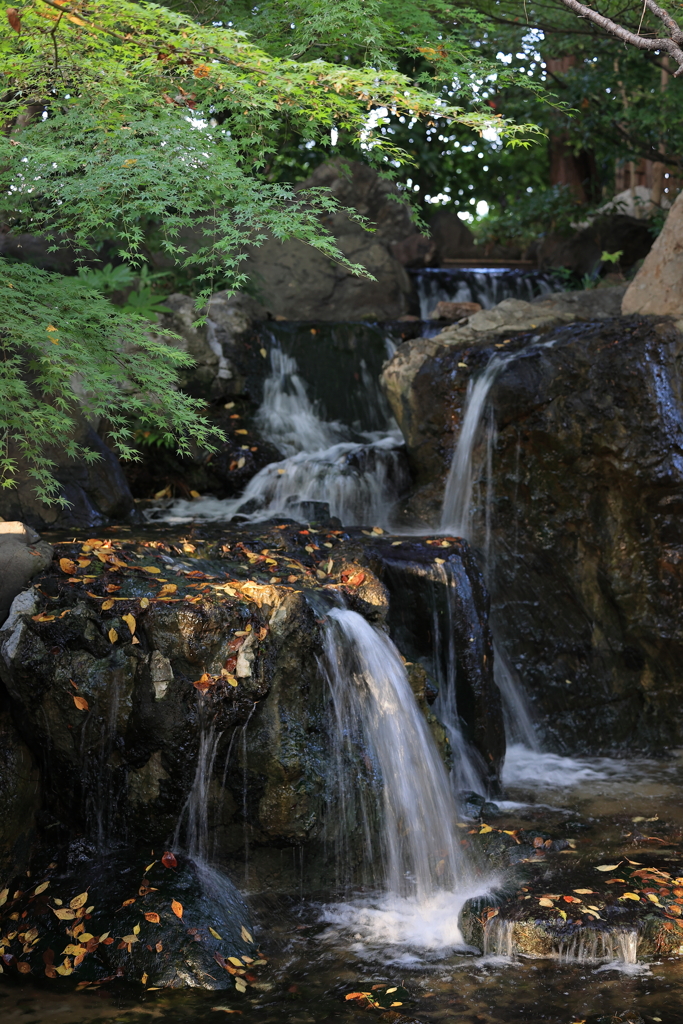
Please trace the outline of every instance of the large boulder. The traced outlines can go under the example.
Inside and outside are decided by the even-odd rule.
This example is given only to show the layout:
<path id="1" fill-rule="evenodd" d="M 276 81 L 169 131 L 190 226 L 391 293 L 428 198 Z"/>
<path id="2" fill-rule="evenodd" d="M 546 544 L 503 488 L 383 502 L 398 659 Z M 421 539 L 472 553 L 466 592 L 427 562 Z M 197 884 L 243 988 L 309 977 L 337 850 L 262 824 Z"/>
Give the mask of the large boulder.
<path id="1" fill-rule="evenodd" d="M 92 426 L 84 420 L 79 420 L 72 436 L 79 444 L 96 452 L 99 458 L 92 462 L 68 456 L 61 445 L 47 443 L 42 451 L 54 463 L 53 472 L 60 486 L 59 497 L 64 503 L 45 504 L 35 495 L 34 482 L 28 472 L 29 468 L 18 449 L 10 444 L 10 453 L 16 458 L 18 466 L 16 487 L 0 491 L 0 516 L 7 520 L 20 520 L 36 529 L 57 528 L 92 527 L 105 524 L 113 520 L 128 520 L 134 513 L 135 503 L 117 456 L 107 445 Z"/>
<path id="2" fill-rule="evenodd" d="M 661 232 L 629 287 L 623 299 L 622 310 L 624 314 L 645 314 L 683 316 L 683 192 L 674 203 Z"/>
<path id="3" fill-rule="evenodd" d="M 547 743 L 559 750 L 606 752 L 624 748 L 654 751 L 683 742 L 683 726 L 679 713 L 683 638 L 679 610 L 683 594 L 683 546 L 679 526 L 683 495 L 683 399 L 680 388 L 679 363 L 683 337 L 672 323 L 645 318 L 615 319 L 570 324 L 541 333 L 489 334 L 457 345 L 454 336 L 404 343 L 385 373 L 388 397 L 403 429 L 420 487 L 411 507 L 425 518 L 439 519 L 448 464 L 459 436 L 470 381 L 504 353 L 484 409 L 491 431 L 480 429 L 474 447 L 474 502 L 470 525 L 472 539 L 487 550 L 494 628 L 530 696 Z"/>
<path id="4" fill-rule="evenodd" d="M 348 536 L 335 528 L 307 531 L 288 523 L 259 524 L 257 539 L 244 528 L 206 530 L 204 540 L 168 534 L 151 545 L 131 539 L 73 541 L 72 536 L 58 544 L 57 557 L 32 588 L 18 597 L 0 640 L 0 674 L 23 739 L 42 768 L 43 819 L 52 840 L 65 844 L 80 835 L 93 849 L 115 847 L 123 838 L 132 848 L 157 847 L 176 835 L 176 842 L 203 860 L 214 857 L 235 872 L 245 870 L 265 885 L 290 889 L 299 885 L 291 858 L 282 858 L 282 849 L 306 848 L 309 887 L 322 887 L 335 877 L 340 823 L 328 808 L 336 790 L 329 684 L 321 666 L 326 651 L 325 612 L 342 602 L 381 629 L 385 627 L 392 598 L 370 566 L 401 561 L 396 546 L 379 553 L 378 534 Z M 500 765 L 501 718 L 490 676 L 490 644 L 485 593 L 463 546 L 439 541 L 419 549 L 423 576 L 416 592 L 427 602 L 430 580 L 445 557 L 461 575 L 462 604 L 454 603 L 450 627 L 463 654 L 458 685 L 464 719 L 494 786 Z M 400 614 L 387 624 L 409 654 Z M 357 821 L 358 859 L 363 860 L 362 822 Z M 425 656 L 426 634 L 417 639 Z"/>
<path id="5" fill-rule="evenodd" d="M 538 248 L 537 257 L 539 268 L 567 267 L 579 275 L 593 274 L 600 266 L 603 252 L 621 252 L 618 263 L 621 270 L 628 270 L 648 255 L 654 238 L 653 228 L 647 220 L 621 214 L 607 213 L 596 217 L 593 221 L 569 236 L 547 235 Z"/>
<path id="6" fill-rule="evenodd" d="M 19 593 L 24 590 L 31 579 L 51 562 L 53 553 L 52 546 L 42 541 L 37 533 L 22 522 L 14 521 L 0 521 L 0 627 L 4 623 L 9 613 L 11 604 Z"/>
<path id="7" fill-rule="evenodd" d="M 342 253 L 353 263 L 360 263 L 374 278 L 355 276 L 313 248 L 296 239 L 283 242 L 271 237 L 261 246 L 252 248 L 245 266 L 261 302 L 274 317 L 295 320 L 393 320 L 409 312 L 412 286 L 406 270 L 393 253 L 392 246 L 418 234 L 406 206 L 400 202 L 397 189 L 366 165 L 339 160 L 320 166 L 299 188 L 327 187 L 343 206 L 350 207 L 368 219 L 373 230 L 368 231 L 341 211 L 325 218 L 324 224 L 333 235 Z"/>

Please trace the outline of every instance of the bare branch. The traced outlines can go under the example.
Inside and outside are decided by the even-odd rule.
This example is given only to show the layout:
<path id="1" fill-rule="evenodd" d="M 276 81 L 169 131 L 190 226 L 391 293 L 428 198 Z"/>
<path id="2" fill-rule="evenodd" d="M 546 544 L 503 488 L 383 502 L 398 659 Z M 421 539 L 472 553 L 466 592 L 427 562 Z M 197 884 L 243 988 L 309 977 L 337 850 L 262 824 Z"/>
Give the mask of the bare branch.
<path id="1" fill-rule="evenodd" d="M 604 30 L 625 42 L 642 50 L 663 51 L 669 54 L 678 65 L 674 78 L 683 75 L 683 50 L 679 44 L 683 42 L 683 31 L 674 19 L 662 8 L 657 5 L 654 0 L 645 0 L 646 6 L 664 23 L 671 33 L 670 37 L 660 38 L 648 38 L 632 32 L 577 0 L 561 0 L 562 3 L 580 17 L 588 19 Z"/>

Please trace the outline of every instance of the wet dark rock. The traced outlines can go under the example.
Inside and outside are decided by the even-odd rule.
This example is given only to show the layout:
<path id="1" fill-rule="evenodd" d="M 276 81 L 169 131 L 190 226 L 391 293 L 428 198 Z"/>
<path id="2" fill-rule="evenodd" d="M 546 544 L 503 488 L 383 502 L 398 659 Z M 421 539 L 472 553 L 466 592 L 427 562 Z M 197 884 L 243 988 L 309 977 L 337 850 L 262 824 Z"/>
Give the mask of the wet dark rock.
<path id="1" fill-rule="evenodd" d="M 3 879 L 12 871 L 26 867 L 34 844 L 37 838 L 36 817 L 41 805 L 40 780 L 37 764 L 26 744 L 22 740 L 11 715 L 10 703 L 5 694 L 0 694 L 0 872 Z"/>
<path id="2" fill-rule="evenodd" d="M 40 842 L 80 842 L 78 856 L 88 860 L 104 848 L 166 845 L 178 828 L 181 843 L 195 843 L 238 876 L 248 866 L 250 883 L 281 890 L 299 889 L 300 879 L 295 850 L 305 851 L 307 887 L 321 889 L 335 877 L 335 831 L 339 822 L 329 811 L 334 770 L 330 760 L 330 693 L 321 665 L 325 610 L 342 603 L 382 627 L 394 597 L 373 570 L 367 551 L 377 548 L 378 534 L 344 533 L 334 522 L 318 529 L 282 521 L 241 528 L 195 528 L 189 536 L 166 528 L 137 539 L 110 531 L 112 539 L 58 540 L 54 561 L 14 603 L 14 613 L 0 637 L 0 672 L 24 743 L 40 767 Z M 442 750 L 445 744 L 443 729 L 428 708 L 427 694 L 432 688 L 416 664 L 413 685 Z"/>
<path id="3" fill-rule="evenodd" d="M 50 864 L 37 865 L 29 880 L 26 875 L 13 879 L 5 892 L 6 900 L 0 910 L 3 973 L 25 982 L 29 980 L 56 989 L 76 987 L 80 990 L 118 982 L 130 983 L 147 988 L 182 988 L 229 989 L 248 985 L 259 969 L 249 966 L 258 956 L 247 908 L 231 881 L 220 873 L 174 853 L 168 867 L 162 863 L 162 851 L 124 849 L 110 855 L 74 861 L 68 850 L 57 852 Z"/>
<path id="4" fill-rule="evenodd" d="M 530 333 L 490 339 L 487 347 L 414 342 L 402 346 L 387 373 L 394 373 L 389 396 L 404 433 L 419 489 L 408 509 L 429 523 L 440 517 L 445 472 L 458 435 L 468 384 L 500 350 L 520 354 L 503 369 L 489 396 L 497 431 L 492 453 L 493 476 L 488 509 L 489 581 L 494 628 L 533 703 L 546 742 L 558 750 L 605 752 L 624 747 L 655 751 L 683 740 L 679 703 L 683 637 L 680 620 L 682 552 L 678 510 L 683 504 L 683 399 L 679 389 L 682 336 L 671 322 L 635 317 L 578 323 L 538 336 Z M 486 430 L 481 430 L 474 454 L 478 478 L 473 519 L 474 544 L 486 543 Z"/>
<path id="5" fill-rule="evenodd" d="M 60 496 L 70 504 L 62 509 L 59 504 L 45 505 L 35 496 L 33 483 L 21 454 L 10 446 L 10 453 L 18 462 L 17 486 L 0 493 L 0 515 L 6 520 L 20 520 L 39 530 L 49 527 L 66 529 L 106 525 L 112 521 L 129 521 L 134 515 L 134 501 L 117 457 L 90 425 L 83 420 L 77 427 L 73 437 L 78 443 L 98 453 L 98 459 L 91 463 L 67 457 L 62 446 L 46 444 L 44 448 L 45 457 L 51 459 L 55 465 L 54 474 L 60 485 Z"/>
<path id="6" fill-rule="evenodd" d="M 388 625 L 397 646 L 412 659 L 427 663 L 438 688 L 455 687 L 455 701 L 466 739 L 475 750 L 492 793 L 498 793 L 500 769 L 505 751 L 505 737 L 500 694 L 494 681 L 492 640 L 488 624 L 488 596 L 481 573 L 466 543 L 451 539 L 427 542 L 376 542 L 370 552 L 371 565 L 390 593 Z"/>

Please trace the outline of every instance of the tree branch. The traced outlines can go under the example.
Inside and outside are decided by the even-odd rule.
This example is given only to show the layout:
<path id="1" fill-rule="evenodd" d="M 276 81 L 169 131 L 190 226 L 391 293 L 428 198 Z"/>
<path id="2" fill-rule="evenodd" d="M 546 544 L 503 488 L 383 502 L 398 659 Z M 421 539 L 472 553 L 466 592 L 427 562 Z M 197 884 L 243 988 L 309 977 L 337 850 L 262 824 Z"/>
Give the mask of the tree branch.
<path id="1" fill-rule="evenodd" d="M 653 0 L 644 0 L 647 7 L 664 23 L 671 34 L 663 38 L 648 38 L 632 32 L 577 0 L 560 0 L 564 5 L 580 17 L 588 19 L 599 27 L 623 41 L 642 50 L 663 51 L 669 54 L 679 66 L 673 77 L 683 76 L 683 50 L 679 44 L 683 42 L 683 31 L 671 16 Z"/>

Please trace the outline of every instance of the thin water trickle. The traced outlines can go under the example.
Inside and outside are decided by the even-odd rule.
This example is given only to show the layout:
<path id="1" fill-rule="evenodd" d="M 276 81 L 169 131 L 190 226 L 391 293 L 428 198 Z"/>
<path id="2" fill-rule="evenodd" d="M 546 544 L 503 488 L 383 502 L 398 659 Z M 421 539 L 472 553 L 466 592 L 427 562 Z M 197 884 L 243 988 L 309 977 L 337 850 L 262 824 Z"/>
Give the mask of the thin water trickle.
<path id="1" fill-rule="evenodd" d="M 486 768 L 481 757 L 466 739 L 458 710 L 457 689 L 458 658 L 455 647 L 456 630 L 455 626 L 459 613 L 458 598 L 470 586 L 466 574 L 458 571 L 460 564 L 456 566 L 449 562 L 432 567 L 436 578 L 443 586 L 445 593 L 445 619 L 442 625 L 438 607 L 435 601 L 432 616 L 435 675 L 439 693 L 432 709 L 445 728 L 448 736 L 453 758 L 451 773 L 451 782 L 455 793 L 466 791 L 485 793 L 487 789 Z"/>
<path id="2" fill-rule="evenodd" d="M 209 845 L 209 793 L 215 760 L 222 733 L 217 730 L 214 722 L 207 722 L 201 702 L 205 699 L 198 693 L 200 724 L 199 744 L 193 782 L 184 805 L 179 816 L 174 837 L 174 845 L 178 848 L 184 848 L 195 862 L 208 864 L 211 859 Z"/>
<path id="3" fill-rule="evenodd" d="M 474 449 L 480 438 L 480 430 L 490 392 L 499 375 L 512 360 L 518 357 L 521 353 L 511 353 L 503 355 L 494 354 L 478 378 L 469 382 L 462 424 L 448 474 L 441 516 L 441 530 L 468 539 L 472 530 L 470 521 L 475 470 Z"/>

